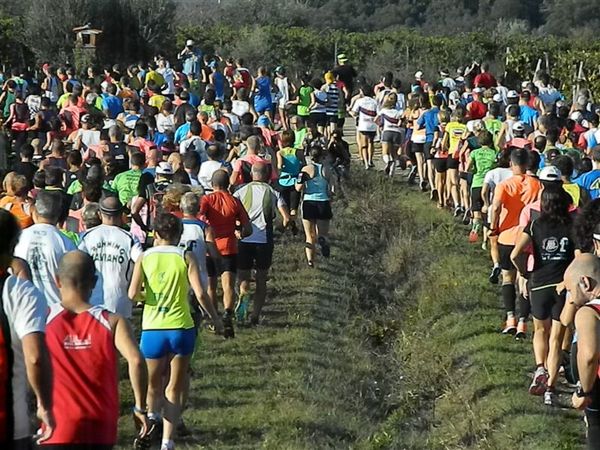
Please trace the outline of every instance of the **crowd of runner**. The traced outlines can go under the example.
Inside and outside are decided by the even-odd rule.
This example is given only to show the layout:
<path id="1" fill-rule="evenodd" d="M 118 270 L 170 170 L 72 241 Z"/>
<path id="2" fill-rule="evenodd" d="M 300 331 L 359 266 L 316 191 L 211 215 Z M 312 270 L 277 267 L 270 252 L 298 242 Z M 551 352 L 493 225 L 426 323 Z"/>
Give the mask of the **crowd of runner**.
<path id="1" fill-rule="evenodd" d="M 119 412 L 117 350 L 127 362 L 134 398 L 133 413 L 139 432 L 133 447 L 146 449 L 157 440 L 163 450 L 174 449 L 174 438 L 187 432 L 181 417 L 189 392 L 190 366 L 202 322 L 211 332 L 234 339 L 235 327 L 260 325 L 277 229 L 281 245 L 296 245 L 294 237 L 303 229 L 306 263 L 311 269 L 330 256 L 329 225 L 332 218 L 331 199 L 345 195 L 344 184 L 350 174 L 350 148 L 344 137 L 344 121 L 356 120 L 358 171 L 375 168 L 375 146 L 380 147 L 384 175 L 393 180 L 404 176 L 470 229 L 467 239 L 490 253 L 490 283 L 499 284 L 506 317 L 500 332 L 525 340 L 529 318 L 533 318 L 534 375 L 528 391 L 552 407 L 561 372 L 574 387 L 573 406 L 586 412 L 590 449 L 600 444 L 600 386 L 598 382 L 600 347 L 600 260 L 593 255 L 600 247 L 600 120 L 589 91 L 580 89 L 571 105 L 560 91 L 560 84 L 541 71 L 520 86 L 506 86 L 482 63 L 455 72 L 444 69 L 428 80 L 420 70 L 406 87 L 389 72 L 376 85 L 358 76 L 344 54 L 338 54 L 338 65 L 325 73 L 307 73 L 292 81 L 281 66 L 270 72 L 261 66 L 252 74 L 243 61 L 205 55 L 190 40 L 172 64 L 162 56 L 147 64 L 87 69 L 86 73 L 45 64 L 38 78 L 18 69 L 1 75 L 0 113 L 9 159 L 0 197 L 0 331 L 0 441 L 2 448 L 31 449 L 29 390 L 34 394 L 40 426 L 34 440 L 47 449 L 107 449 L 116 444 Z M 139 344 L 131 327 L 136 305 L 142 307 Z"/>

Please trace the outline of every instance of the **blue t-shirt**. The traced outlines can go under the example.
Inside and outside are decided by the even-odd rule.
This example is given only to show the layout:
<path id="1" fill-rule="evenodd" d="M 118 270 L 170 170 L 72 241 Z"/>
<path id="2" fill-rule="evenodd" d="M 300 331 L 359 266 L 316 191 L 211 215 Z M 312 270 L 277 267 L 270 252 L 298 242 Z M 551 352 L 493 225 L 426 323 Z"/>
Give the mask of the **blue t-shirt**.
<path id="1" fill-rule="evenodd" d="M 421 128 L 425 126 L 426 134 L 426 142 L 428 143 L 433 142 L 434 138 L 434 134 L 436 130 L 439 125 L 439 117 L 438 119 L 439 112 L 439 108 L 433 107 L 422 114 L 417 123 Z"/>
<path id="2" fill-rule="evenodd" d="M 176 131 L 174 135 L 174 143 L 177 144 L 181 143 L 181 141 L 185 140 L 190 129 L 190 123 L 185 122 L 187 123 L 181 125 Z"/>
<path id="3" fill-rule="evenodd" d="M 188 91 L 189 96 L 188 103 L 195 108 L 199 108 L 198 107 L 200 104 L 200 98 L 196 95 L 190 91 Z"/>
<path id="4" fill-rule="evenodd" d="M 539 116 L 539 112 L 531 107 L 524 105 L 520 105 L 520 111 L 519 120 L 527 124 L 533 128 L 535 122 Z"/>
<path id="5" fill-rule="evenodd" d="M 596 199 L 600 197 L 600 169 L 596 169 L 582 175 L 576 179 L 575 183 L 587 190 L 590 195 L 591 199 Z"/>
<path id="6" fill-rule="evenodd" d="M 122 100 L 116 96 L 110 95 L 106 95 L 108 96 L 103 96 L 102 107 L 103 111 L 108 110 L 108 115 L 110 119 L 115 119 L 120 113 L 124 111 L 123 108 Z"/>

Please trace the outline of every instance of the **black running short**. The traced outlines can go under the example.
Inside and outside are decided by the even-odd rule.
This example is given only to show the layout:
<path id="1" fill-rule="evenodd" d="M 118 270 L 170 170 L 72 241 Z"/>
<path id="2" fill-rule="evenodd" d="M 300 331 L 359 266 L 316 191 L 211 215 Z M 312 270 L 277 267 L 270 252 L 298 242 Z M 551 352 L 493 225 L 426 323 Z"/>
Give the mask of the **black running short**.
<path id="1" fill-rule="evenodd" d="M 449 158 L 433 158 L 433 164 L 436 171 L 436 172 L 440 173 L 444 173 L 447 171 Z"/>
<path id="2" fill-rule="evenodd" d="M 565 303 L 565 295 L 556 293 L 556 286 L 549 286 L 541 288 L 533 288 L 530 292 L 530 299 L 532 314 L 535 319 L 540 320 L 545 320 L 551 317 L 554 321 L 560 321 L 560 316 Z"/>
<path id="3" fill-rule="evenodd" d="M 515 247 L 516 246 L 502 244 L 498 244 L 499 258 L 499 263 L 502 270 L 516 270 L 516 269 L 510 257 L 511 254 Z"/>
<path id="4" fill-rule="evenodd" d="M 359 132 L 361 135 L 366 137 L 370 140 L 374 140 L 376 133 L 375 131 L 359 131 Z"/>
<path id="5" fill-rule="evenodd" d="M 447 168 L 450 170 L 458 170 L 459 168 L 459 161 L 457 158 L 449 157 L 448 160 L 447 164 Z"/>
<path id="6" fill-rule="evenodd" d="M 300 193 L 296 190 L 294 185 L 290 186 L 284 186 L 278 185 L 278 191 L 280 192 L 281 196 L 290 210 L 296 211 L 298 208 L 300 200 Z"/>
<path id="7" fill-rule="evenodd" d="M 424 156 L 426 160 L 431 160 L 433 159 L 435 154 L 435 150 L 433 148 L 433 142 L 426 142 L 424 145 Z"/>
<path id="8" fill-rule="evenodd" d="M 318 112 L 316 113 L 310 113 L 309 118 L 310 125 L 311 124 L 315 124 L 316 126 L 323 127 L 327 126 L 328 122 L 328 118 L 325 112 L 322 113 Z"/>
<path id="9" fill-rule="evenodd" d="M 329 201 L 308 201 L 304 201 L 302 205 L 302 216 L 303 220 L 313 221 L 322 220 L 332 220 L 332 213 L 331 206 Z"/>
<path id="10" fill-rule="evenodd" d="M 272 243 L 251 243 L 239 242 L 238 247 L 238 270 L 248 271 L 254 268 L 258 270 L 267 270 L 272 266 L 273 249 L 274 247 Z"/>
<path id="11" fill-rule="evenodd" d="M 220 258 L 220 263 L 216 264 L 214 259 L 211 257 L 207 257 L 207 273 L 209 277 L 215 277 L 220 276 L 223 272 L 228 272 L 237 273 L 237 254 L 232 255 L 225 255 Z"/>
<path id="12" fill-rule="evenodd" d="M 471 210 L 474 212 L 481 212 L 484 205 L 484 204 L 481 193 L 482 189 L 481 187 L 472 187 L 471 190 Z"/>

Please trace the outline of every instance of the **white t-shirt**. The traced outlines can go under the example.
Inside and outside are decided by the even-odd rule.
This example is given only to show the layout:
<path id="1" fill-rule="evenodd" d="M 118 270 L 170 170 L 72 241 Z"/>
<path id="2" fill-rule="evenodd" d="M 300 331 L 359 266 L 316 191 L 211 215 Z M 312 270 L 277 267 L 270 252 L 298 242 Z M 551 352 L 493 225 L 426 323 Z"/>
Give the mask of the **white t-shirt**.
<path id="1" fill-rule="evenodd" d="M 180 240 L 179 246 L 193 253 L 198 263 L 200 270 L 202 283 L 205 288 L 208 286 L 208 278 L 206 260 L 207 249 L 205 239 L 205 229 L 207 225 L 206 223 L 199 220 L 189 219 L 182 219 L 183 227 L 183 231 Z"/>
<path id="2" fill-rule="evenodd" d="M 212 177 L 215 172 L 223 167 L 223 164 L 219 161 L 207 160 L 201 164 L 198 176 L 198 182 L 206 191 L 211 192 L 213 191 L 212 182 Z"/>
<path id="3" fill-rule="evenodd" d="M 383 127 L 383 131 L 401 132 L 400 126 L 401 122 L 402 112 L 396 109 L 390 109 L 386 108 L 381 110 L 379 113 Z"/>
<path id="4" fill-rule="evenodd" d="M 170 131 L 174 131 L 175 127 L 175 120 L 173 114 L 165 115 L 160 113 L 156 115 L 156 123 L 157 129 L 160 133 L 164 133 Z"/>
<path id="5" fill-rule="evenodd" d="M 358 131 L 371 132 L 377 131 L 377 126 L 374 121 L 377 110 L 377 101 L 370 97 L 363 97 L 356 100 L 353 109 L 353 113 L 358 113 Z"/>
<path id="6" fill-rule="evenodd" d="M 89 302 L 93 305 L 101 306 L 110 311 L 128 318 L 132 316 L 132 303 L 129 299 L 127 293 L 130 281 L 133 265 L 143 251 L 139 242 L 128 232 L 116 226 L 100 225 L 89 230 L 83 234 L 79 245 L 79 249 L 91 255 L 94 260 L 98 279 Z"/>
<path id="7" fill-rule="evenodd" d="M 237 100 L 233 100 L 232 103 L 232 112 L 239 117 L 240 117 L 244 114 L 250 111 L 250 105 L 248 102 L 244 101 Z"/>
<path id="8" fill-rule="evenodd" d="M 231 124 L 231 129 L 233 133 L 238 133 L 240 129 L 240 121 L 239 117 L 235 114 L 226 112 L 222 114 L 229 119 Z"/>
<path id="9" fill-rule="evenodd" d="M 484 180 L 484 184 L 488 184 L 492 193 L 497 185 L 503 181 L 513 176 L 512 170 L 509 168 L 495 168 L 486 173 Z"/>
<path id="10" fill-rule="evenodd" d="M 290 98 L 289 93 L 289 85 L 287 77 L 282 78 L 278 77 L 275 77 L 275 85 L 278 87 L 280 95 L 279 102 L 279 108 L 285 108 L 286 105 Z"/>
<path id="11" fill-rule="evenodd" d="M 206 143 L 198 136 L 191 136 L 191 137 L 180 142 L 180 154 L 183 155 L 189 151 L 196 151 L 200 156 L 202 162 L 207 161 L 206 148 Z"/>
<path id="12" fill-rule="evenodd" d="M 158 68 L 157 71 L 164 79 L 167 87 L 162 92 L 162 94 L 167 95 L 171 95 L 175 93 L 175 75 L 173 70 L 169 66 L 164 68 Z"/>
<path id="13" fill-rule="evenodd" d="M 68 252 L 76 249 L 74 243 L 58 230 L 55 226 L 47 224 L 36 224 L 23 230 L 18 243 L 15 249 L 14 255 L 28 261 L 30 268 L 33 282 L 38 289 L 44 294 L 49 306 L 60 302 L 60 297 L 58 288 L 55 279 L 59 262 L 63 255 Z"/>
<path id="14" fill-rule="evenodd" d="M 243 186 L 234 193 L 234 197 L 238 198 L 242 203 L 247 212 L 251 222 L 252 228 L 252 234 L 242 240 L 242 242 L 263 244 L 272 242 L 272 222 L 276 212 L 276 208 L 286 206 L 279 192 L 275 191 L 271 186 L 263 182 L 252 182 Z M 265 209 L 265 204 L 271 204 L 270 211 Z M 270 200 L 265 196 L 271 196 Z"/>
<path id="15" fill-rule="evenodd" d="M 30 421 L 27 403 L 28 382 L 21 341 L 26 335 L 37 332 L 44 333 L 48 307 L 43 295 L 31 282 L 14 276 L 9 276 L 5 282 L 2 294 L 3 307 L 11 330 L 11 345 L 14 357 L 12 382 L 13 392 L 13 408 L 15 428 L 14 433 L 14 439 L 22 439 L 32 435 L 29 425 Z"/>
<path id="16" fill-rule="evenodd" d="M 100 131 L 96 130 L 91 130 L 79 129 L 77 136 L 81 138 L 81 142 L 85 147 L 83 148 L 88 148 L 93 145 L 98 145 L 100 142 Z"/>

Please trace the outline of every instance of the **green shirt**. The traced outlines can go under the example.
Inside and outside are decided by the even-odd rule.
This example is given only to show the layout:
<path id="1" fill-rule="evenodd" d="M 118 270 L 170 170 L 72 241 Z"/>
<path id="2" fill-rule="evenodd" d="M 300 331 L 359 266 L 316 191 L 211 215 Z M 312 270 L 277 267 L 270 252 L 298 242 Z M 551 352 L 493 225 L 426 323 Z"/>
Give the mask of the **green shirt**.
<path id="1" fill-rule="evenodd" d="M 16 100 L 16 96 L 15 92 L 7 91 L 5 96 L 4 99 L 4 103 L 3 116 L 7 119 L 10 114 L 10 107 Z"/>
<path id="2" fill-rule="evenodd" d="M 139 181 L 141 177 L 142 171 L 138 169 L 132 169 L 117 175 L 112 182 L 112 189 L 118 193 L 119 200 L 123 205 L 127 205 L 138 192 Z"/>
<path id="3" fill-rule="evenodd" d="M 473 162 L 473 175 L 472 188 L 481 188 L 483 185 L 485 176 L 496 164 L 496 151 L 488 147 L 482 147 L 472 151 L 469 156 Z"/>
<path id="4" fill-rule="evenodd" d="M 308 131 L 307 127 L 300 129 L 295 131 L 295 139 L 293 147 L 294 149 L 298 149 L 302 150 L 304 147 L 304 142 L 306 138 Z"/>
<path id="5" fill-rule="evenodd" d="M 142 330 L 165 330 L 190 329 L 195 326 L 190 311 L 188 296 L 189 288 L 187 263 L 184 256 L 186 250 L 173 246 L 157 246 L 144 252 L 142 262 L 143 279 L 145 288 L 145 300 L 142 318 Z"/>
<path id="6" fill-rule="evenodd" d="M 311 103 L 311 94 L 315 89 L 311 86 L 301 86 L 298 92 L 298 98 L 299 102 L 297 106 L 297 112 L 299 116 L 304 117 L 308 117 L 310 113 L 310 109 L 309 107 Z"/>

